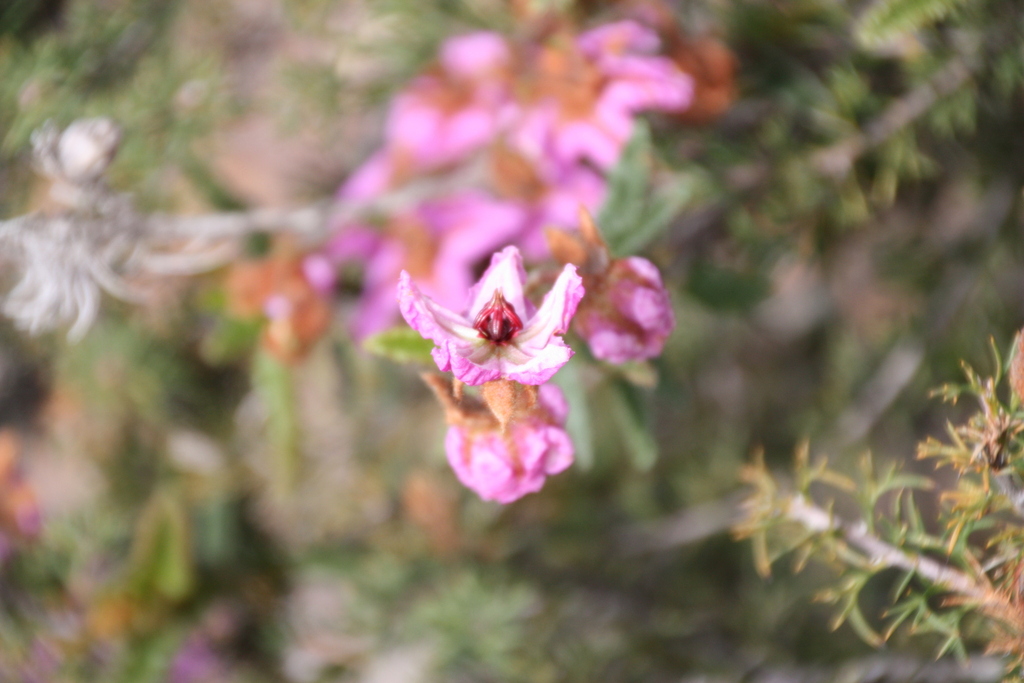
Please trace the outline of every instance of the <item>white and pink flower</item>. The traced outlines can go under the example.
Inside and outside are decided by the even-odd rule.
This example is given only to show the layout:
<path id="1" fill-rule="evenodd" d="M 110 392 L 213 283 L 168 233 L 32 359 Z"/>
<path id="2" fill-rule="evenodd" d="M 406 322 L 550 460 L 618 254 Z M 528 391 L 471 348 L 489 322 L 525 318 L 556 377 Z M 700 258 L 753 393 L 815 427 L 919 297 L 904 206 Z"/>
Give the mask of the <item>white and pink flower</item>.
<path id="1" fill-rule="evenodd" d="M 490 266 L 479 281 L 469 292 L 469 304 L 465 314 L 454 313 L 422 293 L 405 270 L 401 273 L 398 289 L 399 308 L 406 321 L 424 337 L 435 342 L 434 359 L 441 371 L 451 371 L 457 379 L 469 385 L 478 385 L 503 378 L 528 385 L 539 385 L 549 380 L 574 354 L 561 338 L 569 328 L 570 321 L 584 293 L 582 281 L 573 265 L 566 265 L 540 307 L 536 309 L 525 297 L 523 288 L 526 280 L 520 253 L 515 247 L 508 247 L 493 256 Z"/>

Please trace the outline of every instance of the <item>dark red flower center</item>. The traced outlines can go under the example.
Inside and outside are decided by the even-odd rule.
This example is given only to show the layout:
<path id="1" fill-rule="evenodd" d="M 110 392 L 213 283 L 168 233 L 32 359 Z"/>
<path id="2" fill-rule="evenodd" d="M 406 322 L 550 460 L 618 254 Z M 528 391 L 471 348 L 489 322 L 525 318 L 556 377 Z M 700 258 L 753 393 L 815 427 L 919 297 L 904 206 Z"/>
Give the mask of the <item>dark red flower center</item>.
<path id="1" fill-rule="evenodd" d="M 495 291 L 491 300 L 480 312 L 474 322 L 474 328 L 479 332 L 481 337 L 499 345 L 505 344 L 515 337 L 523 328 L 523 324 L 512 305 L 505 300 L 500 289 Z"/>

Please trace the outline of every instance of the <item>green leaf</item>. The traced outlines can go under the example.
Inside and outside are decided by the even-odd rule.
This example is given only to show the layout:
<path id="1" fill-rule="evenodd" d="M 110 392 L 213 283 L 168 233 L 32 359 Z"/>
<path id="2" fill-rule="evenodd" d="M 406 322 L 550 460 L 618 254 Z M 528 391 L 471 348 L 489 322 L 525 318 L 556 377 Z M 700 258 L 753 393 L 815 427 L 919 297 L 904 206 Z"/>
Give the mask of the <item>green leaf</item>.
<path id="1" fill-rule="evenodd" d="M 167 491 L 158 491 L 150 499 L 140 515 L 136 528 L 131 557 L 131 570 L 134 586 L 144 594 L 154 594 L 173 601 L 182 600 L 191 590 L 194 582 L 190 532 L 186 513 L 180 499 Z"/>
<path id="2" fill-rule="evenodd" d="M 700 176 L 695 173 L 676 173 L 657 180 L 653 177 L 654 153 L 649 127 L 642 121 L 638 121 L 619 161 L 609 173 L 607 198 L 599 211 L 597 221 L 613 254 L 623 256 L 636 253 L 662 234 L 676 215 L 693 199 L 700 184 Z"/>
<path id="3" fill-rule="evenodd" d="M 297 484 L 301 468 L 301 459 L 299 445 L 299 428 L 294 402 L 294 395 L 291 373 L 288 367 L 266 352 L 261 350 L 255 355 L 252 373 L 253 386 L 262 398 L 267 410 L 267 435 L 274 461 L 274 474 L 273 487 L 280 496 L 291 492 Z"/>
<path id="4" fill-rule="evenodd" d="M 901 34 L 912 33 L 945 17 L 966 0 L 876 0 L 862 16 L 855 30 L 858 39 L 865 45 L 876 45 L 896 37 Z"/>
<path id="5" fill-rule="evenodd" d="M 223 364 L 249 355 L 257 342 L 263 326 L 263 321 L 257 318 L 253 319 L 237 319 L 218 315 L 216 322 L 209 334 L 202 339 L 199 350 L 204 361 L 214 365 Z"/>
<path id="6" fill-rule="evenodd" d="M 834 619 L 832 623 L 833 630 L 844 623 L 848 623 L 863 640 L 875 647 L 881 646 L 885 640 L 868 624 L 859 607 L 859 594 L 871 577 L 871 573 L 854 573 L 847 577 L 843 582 L 835 596 L 842 604 L 840 612 Z"/>
<path id="7" fill-rule="evenodd" d="M 699 261 L 691 268 L 688 289 L 692 295 L 710 308 L 717 310 L 743 312 L 751 309 L 770 293 L 770 285 L 765 277 L 758 273 L 748 273 L 722 268 L 710 262 Z"/>
<path id="8" fill-rule="evenodd" d="M 612 403 L 613 413 L 623 440 L 635 467 L 641 471 L 647 471 L 656 463 L 658 456 L 658 445 L 650 431 L 642 394 L 639 389 L 623 381 L 615 382 Z"/>
<path id="9" fill-rule="evenodd" d="M 582 382 L 580 369 L 584 361 L 577 355 L 565 365 L 553 378 L 554 383 L 562 389 L 570 408 L 565 427 L 574 444 L 576 465 L 584 470 L 589 470 L 594 464 L 594 450 L 590 412 L 588 398 Z"/>
<path id="10" fill-rule="evenodd" d="M 637 218 L 642 214 L 650 178 L 652 146 L 649 128 L 645 122 L 639 120 L 635 125 L 631 136 L 618 162 L 609 172 L 607 196 L 598 214 L 598 222 L 608 244 L 613 248 L 627 237 L 636 223 Z"/>
<path id="11" fill-rule="evenodd" d="M 428 365 L 432 363 L 431 351 L 434 347 L 434 343 L 428 339 L 424 339 L 419 333 L 407 326 L 398 326 L 371 336 L 363 342 L 363 348 L 368 352 L 388 359 L 395 362 L 405 364 L 415 363 Z"/>
<path id="12" fill-rule="evenodd" d="M 855 605 L 853 609 L 847 614 L 847 622 L 862 640 L 874 647 L 881 647 L 884 643 L 883 637 L 876 632 L 867 622 L 859 606 Z"/>
<path id="13" fill-rule="evenodd" d="M 631 230 L 622 233 L 620 239 L 608 242 L 614 254 L 622 256 L 632 254 L 641 250 L 663 233 L 670 223 L 692 199 L 696 193 L 697 179 L 687 174 L 676 174 L 662 184 L 657 185 L 647 200 L 643 204 L 639 215 Z"/>

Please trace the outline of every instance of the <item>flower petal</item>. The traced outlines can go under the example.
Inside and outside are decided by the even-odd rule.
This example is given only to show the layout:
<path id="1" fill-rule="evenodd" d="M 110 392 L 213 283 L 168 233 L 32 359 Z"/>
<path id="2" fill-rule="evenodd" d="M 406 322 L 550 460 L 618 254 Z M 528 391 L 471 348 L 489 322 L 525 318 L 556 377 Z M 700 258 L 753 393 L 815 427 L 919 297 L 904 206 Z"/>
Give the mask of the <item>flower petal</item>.
<path id="1" fill-rule="evenodd" d="M 675 324 L 671 301 L 656 266 L 640 256 L 613 261 L 606 275 L 607 280 L 597 300 L 586 299 L 574 322 L 577 332 L 586 339 L 595 357 L 613 363 L 650 358 L 660 354 Z"/>
<path id="2" fill-rule="evenodd" d="M 475 386 L 491 381 L 503 378 L 503 367 L 501 361 L 494 353 L 495 347 L 484 339 L 478 339 L 474 342 L 462 345 L 448 341 L 439 349 L 435 349 L 434 358 L 441 370 L 446 371 L 450 370 L 456 378 L 468 385 Z M 442 361 L 446 363 L 446 367 L 442 367 Z"/>
<path id="3" fill-rule="evenodd" d="M 546 384 L 539 387 L 538 394 L 539 403 L 547 413 L 550 420 L 560 426 L 565 424 L 568 415 L 569 409 L 568 403 L 563 392 L 557 385 L 551 384 Z"/>
<path id="4" fill-rule="evenodd" d="M 589 56 L 594 57 L 606 52 L 620 53 L 627 52 L 653 53 L 660 47 L 660 40 L 654 31 L 628 19 L 603 25 L 584 33 L 578 38 L 577 43 L 582 51 Z"/>
<path id="5" fill-rule="evenodd" d="M 567 469 L 574 461 L 574 446 L 569 436 L 563 429 L 556 427 L 547 427 L 544 435 L 547 442 L 547 449 L 543 464 L 544 474 L 549 475 L 557 474 Z"/>
<path id="6" fill-rule="evenodd" d="M 554 141 L 556 154 L 561 161 L 570 162 L 586 159 L 594 163 L 599 169 L 608 169 L 616 163 L 626 140 L 624 137 L 615 137 L 611 132 L 589 120 L 578 120 L 562 125 Z"/>
<path id="7" fill-rule="evenodd" d="M 319 294 L 326 296 L 330 294 L 336 285 L 337 277 L 334 265 L 329 258 L 320 253 L 312 253 L 303 258 L 301 265 L 304 277 L 313 289 Z"/>
<path id="8" fill-rule="evenodd" d="M 567 331 L 572 317 L 585 292 L 581 277 L 577 274 L 575 265 L 566 264 L 551 291 L 546 295 L 540 308 L 532 318 L 525 323 L 525 327 L 514 340 L 514 344 L 529 355 L 539 352 L 550 343 L 554 335 L 563 334 Z"/>
<path id="9" fill-rule="evenodd" d="M 393 172 L 388 156 L 385 152 L 381 151 L 373 155 L 356 170 L 341 187 L 338 192 L 338 198 L 355 201 L 368 201 L 389 188 Z"/>
<path id="10" fill-rule="evenodd" d="M 459 480 L 483 499 L 507 504 L 542 488 L 547 476 L 565 470 L 573 461 L 573 446 L 564 430 L 533 419 L 513 425 L 510 438 L 496 431 L 471 433 L 461 426 L 452 426 L 446 435 L 445 448 L 448 459 Z"/>
<path id="11" fill-rule="evenodd" d="M 550 380 L 553 375 L 573 356 L 573 351 L 559 338 L 552 338 L 547 345 L 534 351 L 525 363 L 515 364 L 505 362 L 501 364 L 501 376 L 523 384 L 532 385 L 540 385 Z"/>
<path id="12" fill-rule="evenodd" d="M 447 72 L 467 78 L 485 77 L 488 72 L 502 68 L 507 65 L 511 57 L 510 49 L 503 36 L 495 32 L 482 31 L 449 38 L 440 48 L 440 62 Z"/>
<path id="13" fill-rule="evenodd" d="M 381 245 L 382 238 L 379 232 L 365 225 L 349 223 L 341 226 L 336 234 L 324 247 L 324 254 L 337 263 L 351 259 L 370 260 Z"/>
<path id="14" fill-rule="evenodd" d="M 471 342 L 479 336 L 468 320 L 433 301 L 430 297 L 423 295 L 412 281 L 408 273 L 404 269 L 400 275 L 398 289 L 398 300 L 401 313 L 410 326 L 422 335 L 440 345 L 449 342 Z"/>
<path id="15" fill-rule="evenodd" d="M 525 318 L 532 313 L 532 307 L 528 307 L 523 292 L 523 288 L 526 278 L 521 255 L 516 247 L 510 246 L 493 255 L 490 265 L 476 285 L 470 291 L 470 303 L 466 317 L 471 321 L 487 305 L 496 290 L 500 289 L 506 301 L 511 304 L 520 318 Z"/>

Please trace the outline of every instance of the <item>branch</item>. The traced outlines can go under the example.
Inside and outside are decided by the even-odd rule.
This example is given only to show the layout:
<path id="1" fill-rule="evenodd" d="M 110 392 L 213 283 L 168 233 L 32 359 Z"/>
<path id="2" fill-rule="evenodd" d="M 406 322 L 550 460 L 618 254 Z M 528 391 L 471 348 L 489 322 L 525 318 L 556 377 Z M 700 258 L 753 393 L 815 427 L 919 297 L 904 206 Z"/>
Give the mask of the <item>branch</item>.
<path id="1" fill-rule="evenodd" d="M 746 683 L 832 683 L 839 681 L 846 683 L 995 683 L 1003 678 L 1006 663 L 1000 658 L 991 656 L 977 656 L 964 663 L 946 660 L 934 661 L 923 661 L 911 657 L 886 654 L 845 661 L 832 666 L 820 665 L 768 665 L 764 664 L 723 677 L 722 681 L 742 681 Z M 702 677 L 684 678 L 680 683 L 696 683 L 707 679 Z"/>
<path id="2" fill-rule="evenodd" d="M 743 518 L 740 504 L 744 497 L 743 493 L 734 493 L 719 499 L 692 506 L 663 519 L 625 527 L 617 535 L 621 551 L 629 555 L 668 550 L 680 546 L 701 541 L 715 535 L 726 532 Z"/>
<path id="3" fill-rule="evenodd" d="M 870 562 L 876 566 L 898 568 L 913 572 L 935 585 L 981 603 L 987 603 L 993 598 L 988 587 L 982 587 L 969 575 L 924 556 L 909 553 L 893 546 L 870 533 L 863 522 L 852 524 L 838 520 L 835 516 L 814 504 L 800 493 L 790 497 L 784 513 L 787 518 L 800 524 L 810 531 L 822 534 L 838 533 L 846 542 L 866 554 Z"/>
<path id="4" fill-rule="evenodd" d="M 341 224 L 406 211 L 430 199 L 484 184 L 489 170 L 481 157 L 450 173 L 425 178 L 365 201 L 324 201 L 293 209 L 263 209 L 192 216 L 145 215 L 137 211 L 128 195 L 114 193 L 103 180 L 103 174 L 115 154 L 121 132 L 107 118 L 76 121 L 62 133 L 49 123 L 32 136 L 36 167 L 54 182 L 49 193 L 54 207 L 50 214 L 35 213 L 0 221 L 0 262 L 7 262 L 18 278 L 3 301 L 2 310 L 19 327 L 35 334 L 70 323 L 69 339 L 81 338 L 97 316 L 103 291 L 121 299 L 135 302 L 146 299 L 139 282 L 157 276 L 199 274 L 222 266 L 240 257 L 243 237 L 256 233 L 290 233 L 309 249 L 319 245 Z"/>
<path id="5" fill-rule="evenodd" d="M 288 232 L 310 243 L 316 244 L 326 239 L 337 225 L 380 215 L 388 215 L 410 209 L 428 200 L 482 185 L 486 179 L 487 169 L 482 158 L 463 165 L 456 171 L 447 174 L 429 177 L 382 194 L 370 200 L 344 200 L 324 201 L 293 209 L 258 209 L 242 212 L 230 212 L 191 216 L 171 216 L 158 214 L 147 217 L 145 231 L 152 239 L 170 242 L 183 239 L 235 239 L 259 232 Z"/>
<path id="6" fill-rule="evenodd" d="M 1024 488 L 1011 470 L 1002 472 L 993 472 L 993 479 L 998 489 L 1009 501 L 1018 516 L 1024 518 Z"/>
<path id="7" fill-rule="evenodd" d="M 965 57 L 955 57 L 940 69 L 928 80 L 892 103 L 884 112 L 864 126 L 861 131 L 813 155 L 811 162 L 819 171 L 838 179 L 846 175 L 858 157 L 882 143 L 929 111 L 932 106 L 941 99 L 951 94 L 968 82 L 972 75 L 972 71 Z"/>

